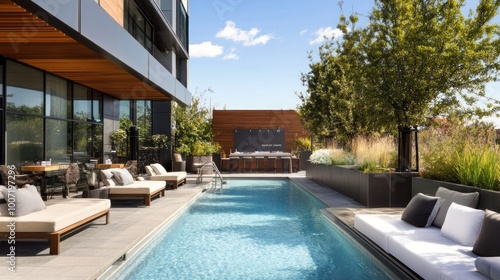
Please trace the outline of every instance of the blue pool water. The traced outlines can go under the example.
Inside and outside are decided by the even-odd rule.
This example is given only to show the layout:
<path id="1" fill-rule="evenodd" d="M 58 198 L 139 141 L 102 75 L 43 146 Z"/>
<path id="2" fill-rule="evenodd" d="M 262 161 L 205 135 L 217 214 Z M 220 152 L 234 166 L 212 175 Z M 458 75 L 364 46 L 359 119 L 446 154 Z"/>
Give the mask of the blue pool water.
<path id="1" fill-rule="evenodd" d="M 319 210 L 326 206 L 288 180 L 236 180 L 232 179 L 221 191 L 205 193 L 170 226 L 166 229 L 145 249 L 123 265 L 124 269 L 116 274 L 117 279 L 291 279 L 389 279 L 383 269 L 369 257 L 368 253 L 362 249 L 322 215 Z"/>

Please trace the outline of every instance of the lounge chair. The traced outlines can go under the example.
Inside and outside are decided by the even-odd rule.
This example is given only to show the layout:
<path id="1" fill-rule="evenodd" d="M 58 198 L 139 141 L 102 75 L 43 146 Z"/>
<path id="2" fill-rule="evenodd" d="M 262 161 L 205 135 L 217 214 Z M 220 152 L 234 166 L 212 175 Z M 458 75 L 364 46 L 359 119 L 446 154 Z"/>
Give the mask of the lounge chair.
<path id="1" fill-rule="evenodd" d="M 152 197 L 157 196 L 164 196 L 166 183 L 160 181 L 138 180 L 134 180 L 132 176 L 126 168 L 112 168 L 108 169 L 100 170 L 102 180 L 105 186 L 109 188 L 109 194 L 108 198 L 112 200 L 123 199 L 134 199 L 136 198 L 143 199 L 145 206 L 150 206 Z"/>
<path id="2" fill-rule="evenodd" d="M 50 254 L 60 254 L 60 237 L 77 229 L 82 227 L 95 220 L 102 217 L 106 217 L 105 223 L 109 224 L 109 217 L 110 201 L 107 199 L 90 199 L 78 198 L 61 200 L 54 204 L 46 206 L 37 191 L 35 186 L 29 185 L 25 188 L 16 190 L 16 202 L 17 206 L 15 210 L 17 217 L 10 216 L 5 203 L 1 204 L 0 229 L 0 238 L 9 238 L 14 231 L 16 242 L 21 239 L 47 239 L 50 243 Z M 5 191 L 1 191 L 8 202 Z M 23 198 L 27 200 L 23 203 L 19 202 Z"/>
<path id="3" fill-rule="evenodd" d="M 182 183 L 186 183 L 187 173 L 184 171 L 171 172 L 167 172 L 165 168 L 160 164 L 156 163 L 149 166 L 145 166 L 146 171 L 149 176 L 149 180 L 154 181 L 164 181 L 168 184 L 171 184 L 173 187 L 173 189 L 177 189 Z"/>

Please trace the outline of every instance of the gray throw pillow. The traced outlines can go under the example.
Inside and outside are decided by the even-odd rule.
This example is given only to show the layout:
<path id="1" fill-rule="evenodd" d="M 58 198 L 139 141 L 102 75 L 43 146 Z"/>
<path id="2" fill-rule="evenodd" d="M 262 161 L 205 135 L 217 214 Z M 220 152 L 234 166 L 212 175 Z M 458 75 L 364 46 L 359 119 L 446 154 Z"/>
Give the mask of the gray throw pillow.
<path id="1" fill-rule="evenodd" d="M 441 197 L 434 197 L 425 195 L 421 193 L 419 193 L 413 197 L 403 212 L 401 219 L 406 222 L 417 227 L 427 227 L 431 225 L 439 208 L 441 201 Z"/>
<path id="2" fill-rule="evenodd" d="M 134 180 L 131 174 L 125 169 L 120 169 L 122 170 L 112 171 L 111 171 L 113 175 L 117 182 L 117 185 L 119 185 L 123 186 L 133 184 Z"/>
<path id="3" fill-rule="evenodd" d="M 473 247 L 473 252 L 479 256 L 488 257 L 500 257 L 500 214 L 486 209 L 485 214 L 479 235 Z"/>
<path id="4" fill-rule="evenodd" d="M 17 189 L 13 192 L 15 199 L 15 216 L 18 217 L 22 216 L 38 211 L 42 210 L 46 208 L 46 206 L 38 192 L 36 186 L 31 185 L 27 185 L 25 188 L 21 188 Z M 8 190 L 6 189 L 1 191 L 4 197 L 8 197 Z"/>
<path id="5" fill-rule="evenodd" d="M 478 257 L 475 261 L 475 265 L 477 270 L 482 274 L 493 280 L 500 280 L 500 257 Z"/>
<path id="6" fill-rule="evenodd" d="M 441 205 L 433 222 L 433 225 L 439 228 L 441 228 L 445 220 L 446 215 L 450 205 L 454 202 L 461 205 L 466 206 L 473 208 L 476 208 L 479 198 L 479 192 L 468 193 L 464 193 L 451 190 L 443 187 L 439 187 L 435 195 L 437 197 L 441 197 L 442 199 Z"/>

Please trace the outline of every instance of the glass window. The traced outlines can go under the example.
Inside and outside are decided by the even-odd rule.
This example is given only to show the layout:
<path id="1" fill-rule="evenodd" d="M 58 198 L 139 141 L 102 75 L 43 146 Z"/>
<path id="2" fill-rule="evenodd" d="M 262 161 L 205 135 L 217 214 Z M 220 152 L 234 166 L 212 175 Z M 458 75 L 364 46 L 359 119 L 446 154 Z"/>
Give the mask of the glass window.
<path id="1" fill-rule="evenodd" d="M 92 121 L 92 92 L 89 88 L 76 84 L 75 83 L 73 91 L 74 105 L 73 119 L 77 120 L 88 121 Z"/>
<path id="2" fill-rule="evenodd" d="M 20 112 L 30 114 L 42 115 L 44 111 L 43 110 L 43 72 L 12 61 L 7 61 L 7 69 L 6 67 L 7 75 L 6 79 L 7 89 L 7 110 L 15 112 Z"/>
<path id="3" fill-rule="evenodd" d="M 103 97 L 102 93 L 98 92 L 99 91 L 95 91 L 93 92 L 92 105 L 92 118 L 94 122 L 102 122 L 101 114 L 102 110 L 102 105 L 101 107 Z"/>
<path id="4" fill-rule="evenodd" d="M 137 126 L 139 129 L 139 145 L 146 146 L 148 145 L 147 141 L 151 138 L 152 128 L 151 102 L 147 100 L 137 101 Z"/>
<path id="5" fill-rule="evenodd" d="M 24 161 L 37 161 L 46 160 L 41 157 L 43 157 L 43 118 L 40 117 L 11 113 L 6 114 L 6 125 L 8 129 L 6 134 L 7 154 L 7 164 L 13 164 L 19 167 Z"/>
<path id="6" fill-rule="evenodd" d="M 46 151 L 46 159 L 52 159 L 52 163 L 63 162 L 70 162 L 71 160 L 70 154 L 71 156 L 72 139 L 71 122 L 61 120 L 57 120 L 47 119 L 46 122 L 46 132 L 45 130 L 46 143 L 45 147 Z"/>
<path id="7" fill-rule="evenodd" d="M 48 116 L 67 119 L 71 119 L 71 99 L 69 95 L 68 84 L 67 80 L 48 74 L 47 73 L 46 82 L 46 116 Z"/>
<path id="8" fill-rule="evenodd" d="M 91 131 L 92 125 L 88 123 L 82 122 L 74 122 L 74 132 L 73 136 L 74 142 L 74 147 L 73 151 L 74 157 L 73 161 L 88 162 L 92 157 L 92 135 Z"/>
<path id="9" fill-rule="evenodd" d="M 119 117 L 121 118 L 125 118 L 130 119 L 130 101 L 128 100 L 120 100 L 119 103 Z"/>

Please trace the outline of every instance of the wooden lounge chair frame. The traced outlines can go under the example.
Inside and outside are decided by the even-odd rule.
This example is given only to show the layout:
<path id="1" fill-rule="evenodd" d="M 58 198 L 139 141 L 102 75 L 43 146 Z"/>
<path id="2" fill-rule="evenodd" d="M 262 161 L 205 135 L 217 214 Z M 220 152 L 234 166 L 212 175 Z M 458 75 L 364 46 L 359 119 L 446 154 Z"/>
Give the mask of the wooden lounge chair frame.
<path id="1" fill-rule="evenodd" d="M 86 218 L 66 227 L 55 232 L 16 232 L 16 239 L 48 239 L 50 244 L 50 255 L 58 255 L 60 252 L 60 240 L 62 236 L 82 227 L 91 222 L 104 216 L 106 216 L 106 224 L 110 223 L 109 222 L 109 209 L 102 211 L 95 214 Z M 1 238 L 8 238 L 10 234 L 9 232 L 1 232 L 0 235 Z"/>
<path id="2" fill-rule="evenodd" d="M 152 193 L 146 194 L 115 194 L 109 193 L 109 194 L 108 198 L 112 200 L 114 199 L 133 198 L 141 197 L 143 199 L 145 207 L 146 206 L 150 206 L 151 204 L 151 199 L 155 196 L 159 195 L 161 198 L 161 196 L 165 196 L 165 189 L 163 186 L 163 188 L 156 191 Z"/>

